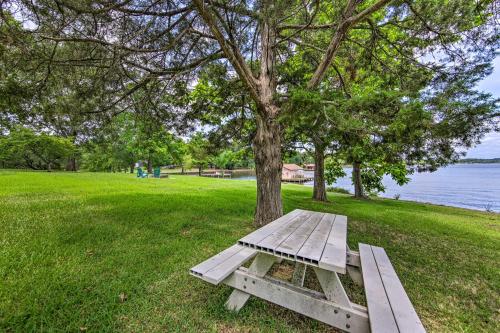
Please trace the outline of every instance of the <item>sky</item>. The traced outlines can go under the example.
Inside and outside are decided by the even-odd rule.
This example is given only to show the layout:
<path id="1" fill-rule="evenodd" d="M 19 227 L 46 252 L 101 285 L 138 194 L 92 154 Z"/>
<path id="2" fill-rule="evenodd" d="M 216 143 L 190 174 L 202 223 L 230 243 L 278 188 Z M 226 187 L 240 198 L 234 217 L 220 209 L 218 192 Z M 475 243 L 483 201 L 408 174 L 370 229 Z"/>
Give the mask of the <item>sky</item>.
<path id="1" fill-rule="evenodd" d="M 481 143 L 475 147 L 468 150 L 466 157 L 469 158 L 495 158 L 500 157 L 500 132 L 494 132 L 486 134 Z M 495 98 L 500 98 L 500 56 L 495 59 L 493 63 L 494 69 L 493 73 L 478 84 L 478 89 L 487 92 L 491 93 Z"/>

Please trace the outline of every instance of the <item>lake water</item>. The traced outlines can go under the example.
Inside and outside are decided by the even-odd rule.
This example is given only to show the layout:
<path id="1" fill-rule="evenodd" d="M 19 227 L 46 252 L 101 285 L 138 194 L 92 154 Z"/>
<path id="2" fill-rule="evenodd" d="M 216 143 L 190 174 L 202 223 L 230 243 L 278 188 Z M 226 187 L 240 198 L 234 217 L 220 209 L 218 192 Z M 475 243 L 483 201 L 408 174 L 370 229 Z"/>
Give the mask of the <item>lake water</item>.
<path id="1" fill-rule="evenodd" d="M 403 186 L 399 186 L 389 177 L 384 177 L 383 183 L 386 188 L 385 193 L 379 193 L 381 197 L 393 198 L 395 195 L 399 195 L 401 200 L 407 200 L 423 202 L 480 210 L 488 209 L 500 213 L 500 164 L 457 164 L 440 169 L 432 173 L 416 173 L 411 176 L 411 181 Z M 353 193 L 353 188 L 350 177 L 351 168 L 344 168 L 347 176 L 338 180 L 334 186 L 344 188 Z M 232 179 L 255 179 L 255 175 L 236 173 Z M 312 176 L 313 172 L 306 172 L 307 176 Z M 312 182 L 304 184 L 312 186 Z"/>

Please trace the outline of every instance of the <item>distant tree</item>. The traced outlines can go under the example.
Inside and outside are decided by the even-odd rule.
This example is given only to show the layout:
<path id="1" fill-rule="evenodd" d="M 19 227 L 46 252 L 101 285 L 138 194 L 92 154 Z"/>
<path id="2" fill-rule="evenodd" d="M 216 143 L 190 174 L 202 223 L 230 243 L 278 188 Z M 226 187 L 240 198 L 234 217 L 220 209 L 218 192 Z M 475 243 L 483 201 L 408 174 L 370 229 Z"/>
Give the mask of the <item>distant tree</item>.
<path id="1" fill-rule="evenodd" d="M 188 170 L 189 170 L 192 168 L 193 164 L 193 160 L 192 156 L 188 153 L 187 153 L 183 155 L 182 161 L 182 165 L 183 169 Z"/>
<path id="2" fill-rule="evenodd" d="M 325 173 L 324 169 L 326 152 L 331 146 L 334 140 L 335 136 L 339 134 L 338 129 L 328 114 L 332 109 L 324 103 L 326 99 L 321 94 L 299 88 L 291 90 L 289 109 L 285 110 L 282 121 L 288 124 L 285 137 L 285 141 L 290 141 L 294 144 L 301 142 L 303 148 L 310 150 L 315 162 L 314 174 L 313 199 L 320 201 L 327 201 L 325 182 Z M 330 98 L 335 97 L 335 91 L 329 91 Z"/>
<path id="3" fill-rule="evenodd" d="M 38 134 L 29 129 L 19 127 L 11 130 L 9 134 L 0 138 L 0 159 L 5 167 L 17 167 L 30 168 L 34 170 L 44 170 L 51 171 L 54 169 L 60 169 L 68 157 L 75 153 L 76 148 L 69 139 L 43 133 Z"/>
<path id="4" fill-rule="evenodd" d="M 232 169 L 234 165 L 236 156 L 235 157 L 235 153 L 231 150 L 224 150 L 216 156 L 214 157 L 213 162 L 218 168 L 223 169 Z"/>
<path id="5" fill-rule="evenodd" d="M 99 130 L 94 137 L 89 142 L 85 144 L 83 157 L 84 163 L 84 167 L 93 171 L 117 171 L 127 169 L 133 174 L 135 163 L 139 161 L 146 161 L 149 169 L 165 165 L 181 164 L 184 148 L 184 143 L 172 134 L 160 123 L 147 119 L 144 121 L 136 112 L 123 112 L 111 119 L 111 121 Z"/>
<path id="6" fill-rule="evenodd" d="M 199 175 L 201 175 L 203 168 L 207 166 L 210 160 L 209 143 L 201 132 L 196 132 L 190 139 L 187 144 L 187 149 L 192 159 L 192 164 L 198 168 Z"/>
<path id="7" fill-rule="evenodd" d="M 456 81 L 444 84 L 442 90 L 435 88 L 432 93 L 424 92 L 416 97 L 408 96 L 401 91 L 367 90 L 348 100 L 339 109 L 340 114 L 336 119 L 342 135 L 338 139 L 339 151 L 343 152 L 348 163 L 353 163 L 353 181 L 356 197 L 364 197 L 366 192 L 384 190 L 381 182 L 383 174 L 390 175 L 400 186 L 408 181 L 407 173 L 426 171 L 434 171 L 439 167 L 458 161 L 464 150 L 479 141 L 485 133 L 498 128 L 498 100 L 492 99 L 490 95 L 472 90 L 474 83 L 470 82 L 464 85 L 464 81 L 458 83 L 459 89 Z M 469 76 L 466 81 L 475 81 L 476 78 Z"/>
<path id="8" fill-rule="evenodd" d="M 253 168 L 255 167 L 252 148 L 247 145 L 248 144 L 243 144 L 240 142 L 235 142 L 232 147 L 232 149 L 234 152 L 234 163 L 233 167 L 242 168 Z"/>
<path id="9" fill-rule="evenodd" d="M 285 156 L 284 159 L 286 163 L 290 163 L 299 165 L 303 165 L 305 161 L 304 160 L 303 155 L 298 151 L 294 149 L 288 152 L 285 152 Z"/>

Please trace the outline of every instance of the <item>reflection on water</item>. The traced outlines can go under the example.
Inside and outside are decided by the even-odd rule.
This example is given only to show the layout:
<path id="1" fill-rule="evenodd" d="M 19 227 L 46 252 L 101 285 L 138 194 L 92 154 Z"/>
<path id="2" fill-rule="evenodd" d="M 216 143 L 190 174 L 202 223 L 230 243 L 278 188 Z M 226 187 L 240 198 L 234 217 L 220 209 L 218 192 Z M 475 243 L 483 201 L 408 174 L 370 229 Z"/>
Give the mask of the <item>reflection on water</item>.
<path id="1" fill-rule="evenodd" d="M 384 177 L 383 183 L 386 188 L 386 192 L 379 196 L 392 198 L 399 193 L 401 200 L 408 200 L 432 203 L 467 208 L 482 210 L 488 209 L 500 213 L 500 164 L 458 164 L 439 169 L 433 173 L 418 173 L 411 176 L 411 181 L 403 186 L 399 186 L 389 177 Z M 344 168 L 347 176 L 338 180 L 334 186 L 344 188 L 353 192 L 353 188 L 350 177 L 351 168 Z M 255 179 L 255 172 L 246 170 L 241 172 L 237 171 L 233 174 L 233 179 Z M 313 172 L 305 171 L 306 176 L 312 176 Z M 304 183 L 312 187 L 314 182 Z"/>
<path id="2" fill-rule="evenodd" d="M 255 180 L 256 178 L 255 174 L 255 170 L 232 170 L 232 177 L 233 179 L 237 179 L 244 180 L 244 179 L 251 180 Z"/>

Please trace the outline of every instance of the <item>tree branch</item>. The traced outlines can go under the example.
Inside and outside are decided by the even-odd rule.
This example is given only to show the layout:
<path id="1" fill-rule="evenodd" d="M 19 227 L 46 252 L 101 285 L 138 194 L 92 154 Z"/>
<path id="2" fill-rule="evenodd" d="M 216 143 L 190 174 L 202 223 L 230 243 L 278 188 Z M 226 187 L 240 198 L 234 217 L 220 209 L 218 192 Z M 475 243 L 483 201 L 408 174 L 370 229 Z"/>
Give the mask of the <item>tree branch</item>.
<path id="1" fill-rule="evenodd" d="M 237 47 L 226 40 L 223 34 L 215 21 L 214 16 L 210 13 L 210 9 L 206 7 L 203 0 L 194 0 L 195 5 L 202 18 L 212 32 L 212 33 L 217 40 L 227 58 L 231 63 L 241 79 L 249 89 L 251 97 L 258 105 L 262 104 L 258 93 L 257 83 L 256 80 L 242 55 Z"/>
<path id="2" fill-rule="evenodd" d="M 97 38 L 87 37 L 57 37 L 45 35 L 40 35 L 41 39 L 46 39 L 58 42 L 72 42 L 91 43 L 98 44 L 111 47 L 120 49 L 126 51 L 138 53 L 155 53 L 168 51 L 175 47 L 178 41 L 187 33 L 191 31 L 191 28 L 186 28 L 177 35 L 169 44 L 162 48 L 154 48 L 156 49 L 130 47 L 123 45 L 109 42 Z"/>
<path id="3" fill-rule="evenodd" d="M 363 19 L 364 18 L 370 15 L 383 7 L 393 0 L 379 0 L 379 1 L 371 6 L 371 7 L 367 8 L 361 12 L 356 15 L 349 17 L 346 21 L 347 24 L 352 25 L 357 23 Z"/>

